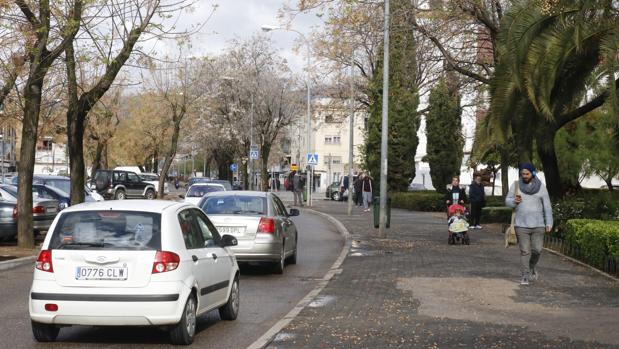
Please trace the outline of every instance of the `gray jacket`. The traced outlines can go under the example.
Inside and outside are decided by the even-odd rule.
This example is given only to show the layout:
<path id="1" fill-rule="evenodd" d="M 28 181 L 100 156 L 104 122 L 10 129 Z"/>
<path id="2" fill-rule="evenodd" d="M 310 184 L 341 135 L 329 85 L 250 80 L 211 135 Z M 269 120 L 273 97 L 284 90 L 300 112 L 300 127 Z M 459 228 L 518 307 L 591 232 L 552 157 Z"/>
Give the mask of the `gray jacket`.
<path id="1" fill-rule="evenodd" d="M 515 221 L 515 226 L 525 228 L 553 227 L 553 222 L 552 207 L 547 189 L 543 183 L 540 189 L 536 194 L 529 195 L 520 191 L 519 192 L 522 198 L 522 202 L 518 206 L 515 202 L 514 186 L 518 184 L 518 182 L 512 184 L 505 200 L 506 205 L 515 209 L 516 214 Z"/>

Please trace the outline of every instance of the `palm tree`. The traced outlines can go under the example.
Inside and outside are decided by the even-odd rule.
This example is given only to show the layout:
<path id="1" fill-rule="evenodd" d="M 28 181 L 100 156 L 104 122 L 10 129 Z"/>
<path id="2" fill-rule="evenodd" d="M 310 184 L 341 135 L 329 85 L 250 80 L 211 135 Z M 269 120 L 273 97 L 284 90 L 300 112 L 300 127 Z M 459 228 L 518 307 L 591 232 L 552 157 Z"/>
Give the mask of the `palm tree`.
<path id="1" fill-rule="evenodd" d="M 617 116 L 617 102 L 616 91 L 619 86 L 619 81 L 616 77 L 616 65 L 619 48 L 619 10 L 616 3 L 610 0 L 600 1 L 550 1 L 550 5 L 538 0 L 524 0 L 515 3 L 503 18 L 498 43 L 498 60 L 490 88 L 491 101 L 488 125 L 499 142 L 512 137 L 516 142 L 520 161 L 531 161 L 535 151 L 542 164 L 550 194 L 556 198 L 564 194 L 556 156 L 554 141 L 556 134 L 561 127 L 608 102 Z M 607 86 L 603 92 L 593 98 L 586 98 L 592 81 L 607 80 Z"/>

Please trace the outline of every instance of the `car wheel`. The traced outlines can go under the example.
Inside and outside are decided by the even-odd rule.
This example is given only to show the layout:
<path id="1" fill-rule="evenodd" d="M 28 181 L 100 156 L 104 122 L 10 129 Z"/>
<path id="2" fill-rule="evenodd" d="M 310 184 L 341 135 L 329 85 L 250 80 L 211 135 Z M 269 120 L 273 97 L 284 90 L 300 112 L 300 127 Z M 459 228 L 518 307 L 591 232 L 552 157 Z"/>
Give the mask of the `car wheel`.
<path id="1" fill-rule="evenodd" d="M 170 332 L 171 342 L 176 345 L 188 345 L 192 344 L 195 335 L 196 323 L 197 319 L 196 312 L 196 301 L 194 296 L 190 295 L 186 302 L 180 322 L 173 327 Z"/>
<path id="2" fill-rule="evenodd" d="M 332 195 L 332 200 L 337 201 L 341 200 L 340 199 L 340 195 L 339 192 L 334 192 Z"/>
<path id="3" fill-rule="evenodd" d="M 156 197 L 154 190 L 150 189 L 149 188 L 146 192 L 145 197 L 146 199 L 151 200 L 155 199 L 155 195 Z"/>
<path id="4" fill-rule="evenodd" d="M 240 299 L 239 290 L 239 280 L 237 275 L 234 280 L 231 289 L 229 297 L 227 303 L 223 306 L 219 308 L 219 312 L 221 320 L 227 320 L 231 321 L 236 319 L 238 315 Z"/>
<path id="5" fill-rule="evenodd" d="M 49 324 L 45 324 L 31 321 L 32 330 L 35 340 L 39 342 L 52 342 L 56 340 L 59 333 L 60 328 L 57 326 Z"/>
<path id="6" fill-rule="evenodd" d="M 115 196 L 114 195 L 115 200 L 125 200 L 126 198 L 126 194 L 124 190 L 120 189 L 116 191 Z"/>
<path id="7" fill-rule="evenodd" d="M 283 274 L 285 266 L 285 245 L 283 241 L 282 246 L 283 244 L 282 249 L 280 255 L 279 261 L 274 263 L 273 269 L 273 273 L 278 274 Z"/>

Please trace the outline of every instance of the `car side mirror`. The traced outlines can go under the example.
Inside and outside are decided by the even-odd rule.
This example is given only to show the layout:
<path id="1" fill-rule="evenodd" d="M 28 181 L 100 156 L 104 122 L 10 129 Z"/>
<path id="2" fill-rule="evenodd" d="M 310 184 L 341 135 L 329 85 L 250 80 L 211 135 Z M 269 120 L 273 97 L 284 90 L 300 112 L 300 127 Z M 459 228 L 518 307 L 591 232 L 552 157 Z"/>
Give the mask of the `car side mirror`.
<path id="1" fill-rule="evenodd" d="M 179 198 L 183 199 L 186 197 L 184 196 L 186 195 L 182 194 L 177 195 L 179 196 Z"/>
<path id="2" fill-rule="evenodd" d="M 297 209 L 293 208 L 289 210 L 289 216 L 298 216 L 300 215 L 300 211 Z"/>
<path id="3" fill-rule="evenodd" d="M 234 236 L 228 235 L 223 235 L 222 238 L 222 243 L 223 247 L 236 246 L 238 245 L 238 241 Z"/>

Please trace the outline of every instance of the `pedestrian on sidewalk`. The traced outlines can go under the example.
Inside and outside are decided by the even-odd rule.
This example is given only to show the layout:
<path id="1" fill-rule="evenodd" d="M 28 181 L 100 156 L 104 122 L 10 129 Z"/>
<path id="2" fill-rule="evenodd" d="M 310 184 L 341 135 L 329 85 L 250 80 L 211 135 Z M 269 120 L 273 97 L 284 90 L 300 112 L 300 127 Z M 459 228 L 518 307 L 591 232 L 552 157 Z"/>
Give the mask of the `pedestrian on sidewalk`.
<path id="1" fill-rule="evenodd" d="M 369 206 L 372 202 L 372 190 L 373 192 L 372 184 L 372 180 L 371 176 L 367 173 L 364 173 L 364 176 L 362 182 L 362 186 L 361 184 L 362 190 L 363 202 L 364 212 L 369 212 L 370 210 Z"/>
<path id="2" fill-rule="evenodd" d="M 458 176 L 454 176 L 452 179 L 452 185 L 450 189 L 446 193 L 444 199 L 446 203 L 446 213 L 448 207 L 455 204 L 465 205 L 467 199 L 465 189 L 460 187 L 460 180 Z M 449 215 L 447 212 L 447 216 L 449 219 Z"/>
<path id="3" fill-rule="evenodd" d="M 297 206 L 303 206 L 303 192 L 305 185 L 305 181 L 304 179 L 299 172 L 295 171 L 293 171 L 292 177 L 292 181 L 294 200 L 294 205 Z"/>
<path id="4" fill-rule="evenodd" d="M 363 183 L 363 173 L 361 173 L 354 181 L 353 185 L 355 194 L 355 202 L 356 206 L 362 206 L 363 204 L 362 181 Z"/>
<path id="5" fill-rule="evenodd" d="M 531 282 L 537 281 L 539 277 L 536 267 L 539 260 L 543 247 L 544 233 L 551 232 L 553 225 L 552 207 L 547 189 L 537 176 L 535 167 L 530 163 L 525 163 L 520 165 L 520 179 L 510 186 L 510 190 L 505 200 L 506 205 L 515 209 L 515 228 L 521 255 L 521 272 L 522 274 L 521 285 L 527 285 Z M 516 186 L 518 186 L 518 193 L 516 193 Z"/>
<path id="6" fill-rule="evenodd" d="M 470 187 L 469 192 L 469 196 L 471 211 L 471 227 L 475 229 L 480 229 L 482 228 L 480 224 L 482 209 L 485 205 L 485 194 L 484 187 L 482 183 L 482 178 L 480 174 L 474 174 L 474 180 Z"/>

